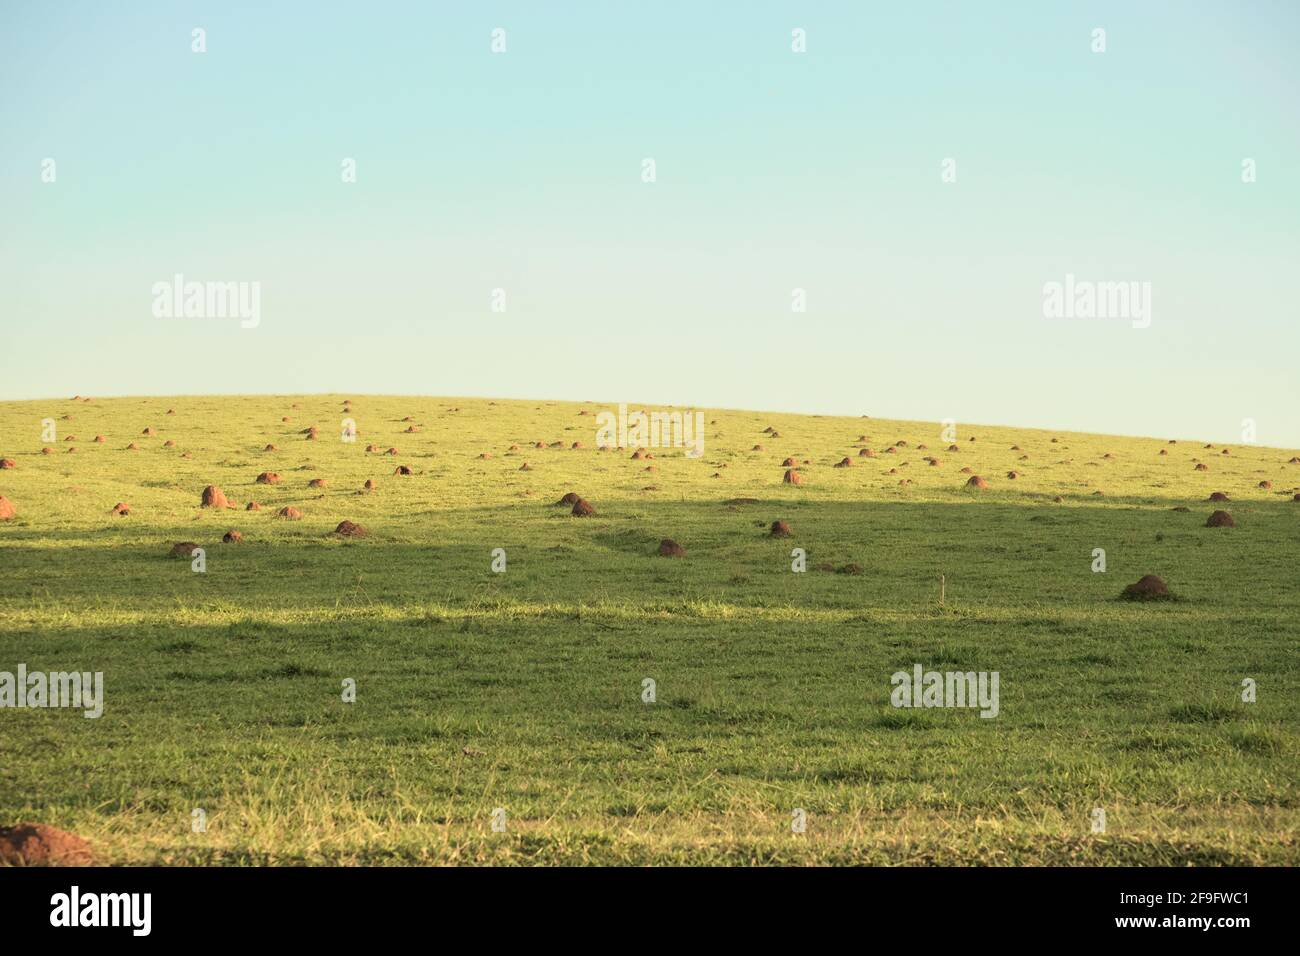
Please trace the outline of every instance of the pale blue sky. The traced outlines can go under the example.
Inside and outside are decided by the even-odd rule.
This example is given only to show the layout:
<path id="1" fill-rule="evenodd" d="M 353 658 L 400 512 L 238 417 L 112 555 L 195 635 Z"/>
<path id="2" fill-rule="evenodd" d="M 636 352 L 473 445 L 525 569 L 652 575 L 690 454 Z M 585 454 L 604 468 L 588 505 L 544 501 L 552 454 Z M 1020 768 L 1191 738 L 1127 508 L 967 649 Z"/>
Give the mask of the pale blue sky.
<path id="1" fill-rule="evenodd" d="M 1261 443 L 1300 447 L 1300 299 L 1300 6 L 1293 3 L 968 3 L 115 3 L 57 1 L 0 6 L 0 397 L 199 393 L 369 392 L 581 399 L 837 413 L 1239 441 L 1242 418 L 1256 419 Z M 1045 320 L 1041 286 L 1070 272 L 1082 279 L 1150 281 L 1154 322 Z M 262 321 L 154 318 L 150 287 L 180 271 L 189 279 L 261 282 Z M 807 314 L 789 312 L 794 287 L 807 289 Z M 342 158 L 356 158 L 358 183 L 341 183 Z M 807 30 L 807 54 L 790 52 L 792 28 Z M 207 53 L 190 52 L 192 28 L 207 29 Z M 1242 158 L 1257 160 L 1258 182 L 1241 184 Z M 492 28 L 506 29 L 507 53 L 490 53 Z M 642 158 L 656 159 L 658 182 L 640 182 Z M 507 290 L 507 313 L 489 311 L 494 287 Z M 957 160 L 957 183 L 940 182 L 943 158 Z M 1092 28 L 1106 29 L 1107 52 L 1090 51 Z M 41 183 L 42 159 L 57 161 L 57 182 Z"/>

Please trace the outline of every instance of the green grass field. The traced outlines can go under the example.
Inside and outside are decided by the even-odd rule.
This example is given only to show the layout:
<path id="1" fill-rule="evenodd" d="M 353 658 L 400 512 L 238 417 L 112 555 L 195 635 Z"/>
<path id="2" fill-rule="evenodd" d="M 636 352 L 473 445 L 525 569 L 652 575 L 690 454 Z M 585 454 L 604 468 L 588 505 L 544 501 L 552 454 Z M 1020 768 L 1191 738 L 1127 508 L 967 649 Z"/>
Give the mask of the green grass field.
<path id="1" fill-rule="evenodd" d="M 960 425 L 954 453 L 934 423 L 709 410 L 703 457 L 657 448 L 651 462 L 596 448 L 595 415 L 605 404 L 352 396 L 358 441 L 339 440 L 344 395 L 0 402 L 0 492 L 18 511 L 0 526 L 0 669 L 103 671 L 106 707 L 97 721 L 70 709 L 0 709 L 0 825 L 37 820 L 84 835 L 106 863 L 613 863 L 1298 864 L 1300 812 L 1300 501 L 1296 450 L 1112 437 Z M 890 675 L 914 667 L 1000 673 L 1000 713 L 891 707 Z M 1116 600 L 1122 589 L 1148 572 L 1160 575 L 1180 600 L 1147 604 Z M 206 548 L 205 574 L 167 552 L 184 540 Z M 552 504 L 573 490 L 599 513 L 581 519 Z M 204 486 L 220 485 L 237 509 L 198 507 Z M 782 483 L 784 457 L 810 460 L 800 487 Z M 369 529 L 363 540 L 330 534 L 343 518 Z M 1236 528 L 1204 527 L 1215 507 L 1231 511 Z M 964 466 L 989 480 L 988 490 L 965 490 Z M 657 556 L 665 536 L 685 547 L 684 558 Z M 806 549 L 808 571 L 792 573 L 792 548 Z M 776 519 L 790 522 L 793 538 L 766 536 Z M 1242 702 L 1242 679 L 1257 681 L 1257 702 Z M 1105 833 L 1090 832 L 1094 807 L 1106 810 Z M 492 572 L 492 549 L 506 549 L 507 571 Z M 1107 571 L 1093 572 L 1093 548 L 1105 548 Z M 56 420 L 56 440 L 41 440 L 43 418 Z M 302 509 L 298 522 L 275 516 L 284 504 Z M 279 472 L 279 485 L 254 484 L 261 471 Z M 792 833 L 792 813 L 802 808 L 807 832 Z M 656 702 L 642 701 L 644 679 L 656 681 Z M 206 832 L 193 832 L 194 809 L 206 812 Z"/>

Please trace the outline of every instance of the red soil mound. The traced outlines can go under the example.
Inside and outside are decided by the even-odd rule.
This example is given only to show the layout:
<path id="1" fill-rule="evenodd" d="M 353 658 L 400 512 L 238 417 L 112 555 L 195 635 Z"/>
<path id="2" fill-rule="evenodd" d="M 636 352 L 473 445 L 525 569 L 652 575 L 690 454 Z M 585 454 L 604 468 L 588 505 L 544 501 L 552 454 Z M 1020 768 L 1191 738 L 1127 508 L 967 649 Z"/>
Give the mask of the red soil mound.
<path id="1" fill-rule="evenodd" d="M 1122 599 L 1141 601 L 1166 600 L 1173 598 L 1164 581 L 1156 575 L 1145 575 L 1138 581 L 1125 587 L 1121 595 Z"/>
<path id="2" fill-rule="evenodd" d="M 363 486 L 364 490 L 375 490 L 377 487 L 377 483 L 372 479 L 367 479 Z"/>
<path id="3" fill-rule="evenodd" d="M 1207 520 L 1206 527 L 1235 527 L 1235 522 L 1228 512 L 1220 510 L 1216 510 Z"/>
<path id="4" fill-rule="evenodd" d="M 308 483 L 308 488 L 323 488 L 327 486 L 327 482 L 326 479 L 320 478 L 313 478 Z"/>
<path id="5" fill-rule="evenodd" d="M 1208 500 L 1212 502 L 1226 502 L 1230 500 L 1228 495 L 1226 493 L 1215 491 L 1209 496 Z"/>
<path id="6" fill-rule="evenodd" d="M 277 473 L 271 472 L 263 472 L 258 475 L 256 479 L 256 483 L 263 484 L 273 484 L 277 483 L 281 480 L 281 476 Z"/>
<path id="7" fill-rule="evenodd" d="M 574 516 L 590 516 L 596 514 L 594 507 L 586 501 L 581 498 L 574 503 L 571 513 Z"/>
<path id="8" fill-rule="evenodd" d="M 671 539 L 666 538 L 661 541 L 658 550 L 658 555 L 666 557 L 680 557 L 685 555 L 685 551 L 683 547 Z"/>
<path id="9" fill-rule="evenodd" d="M 851 467 L 853 463 L 851 458 L 845 456 L 841 461 L 835 464 L 834 467 L 839 468 L 846 468 Z"/>
<path id="10" fill-rule="evenodd" d="M 784 474 L 783 483 L 798 485 L 803 483 L 803 478 L 795 469 L 788 469 Z"/>
<path id="11" fill-rule="evenodd" d="M 8 520 L 16 517 L 16 509 L 12 502 L 3 496 L 0 496 L 0 520 Z"/>
<path id="12" fill-rule="evenodd" d="M 1204 472 L 1209 470 L 1207 465 L 1203 463 L 1197 463 L 1194 468 L 1195 471 Z"/>
<path id="13" fill-rule="evenodd" d="M 225 508 L 230 507 L 230 503 L 220 488 L 214 485 L 209 485 L 204 488 L 201 499 L 201 507 Z"/>
<path id="14" fill-rule="evenodd" d="M 11 469 L 16 468 L 16 461 L 12 459 L 0 459 L 0 470 Z"/>
<path id="15" fill-rule="evenodd" d="M 778 520 L 773 522 L 769 534 L 770 537 L 785 538 L 792 536 L 792 531 L 787 522 Z"/>
<path id="16" fill-rule="evenodd" d="M 255 501 L 250 501 L 246 506 L 246 511 L 251 511 L 260 510 L 261 506 Z"/>
<path id="17" fill-rule="evenodd" d="M 966 487 L 983 488 L 988 488 L 988 482 L 979 475 L 973 475 L 966 483 Z"/>
<path id="18" fill-rule="evenodd" d="M 1272 489 L 1273 486 L 1271 481 L 1263 480 L 1258 483 L 1257 488 L 1267 490 Z"/>
<path id="19" fill-rule="evenodd" d="M 303 516 L 300 510 L 291 506 L 287 506 L 282 508 L 277 512 L 277 516 L 283 518 L 290 520 L 299 520 Z"/>
<path id="20" fill-rule="evenodd" d="M 368 533 L 364 527 L 348 520 L 342 520 L 336 527 L 334 534 L 347 537 L 362 537 L 367 535 Z"/>
<path id="21" fill-rule="evenodd" d="M 0 863 L 10 866 L 41 866 L 45 865 L 68 866 L 88 865 L 94 861 L 94 855 L 89 843 L 74 834 L 42 824 L 21 823 L 12 827 L 0 827 Z"/>
<path id="22" fill-rule="evenodd" d="M 222 539 L 223 543 L 231 544 L 234 543 L 242 543 L 243 537 L 241 533 L 237 530 L 229 530 L 224 534 Z"/>
<path id="23" fill-rule="evenodd" d="M 573 492 L 568 492 L 560 500 L 555 503 L 555 506 L 561 506 L 570 507 L 577 503 L 581 499 L 579 495 Z"/>
<path id="24" fill-rule="evenodd" d="M 410 467 L 405 465 L 400 465 L 395 469 L 394 474 L 399 475 L 408 476 L 412 475 L 412 471 Z"/>

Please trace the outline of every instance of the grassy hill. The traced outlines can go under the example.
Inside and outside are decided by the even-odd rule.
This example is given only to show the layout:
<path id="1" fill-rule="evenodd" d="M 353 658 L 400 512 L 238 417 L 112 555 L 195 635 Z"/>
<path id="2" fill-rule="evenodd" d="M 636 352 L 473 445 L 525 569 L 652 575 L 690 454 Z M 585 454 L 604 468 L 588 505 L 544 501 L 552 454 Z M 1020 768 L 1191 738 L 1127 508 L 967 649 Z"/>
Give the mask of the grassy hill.
<path id="1" fill-rule="evenodd" d="M 596 404 L 355 396 L 331 395 L 0 402 L 0 492 L 17 511 L 0 525 L 0 669 L 103 671 L 106 701 L 97 721 L 74 710 L 0 709 L 0 825 L 36 819 L 87 836 L 107 863 L 565 862 L 1297 864 L 1300 815 L 1300 504 L 1295 451 L 964 425 L 946 442 L 937 423 L 708 410 L 703 456 L 652 448 L 653 460 L 596 448 Z M 1000 673 L 1000 714 L 990 720 L 969 709 L 899 709 L 890 705 L 891 675 L 914 668 Z M 1139 604 L 1116 599 L 1143 574 L 1159 574 L 1179 600 Z M 205 548 L 206 572 L 168 554 L 177 541 Z M 584 519 L 553 503 L 573 490 L 598 510 Z M 219 485 L 235 508 L 200 508 L 206 485 Z M 786 456 L 800 461 L 801 486 L 782 483 Z M 363 539 L 331 534 L 344 518 L 366 528 Z M 1205 527 L 1214 509 L 1230 511 L 1236 528 Z M 684 557 L 659 557 L 661 538 L 680 543 Z M 1089 832 L 1094 807 L 1106 809 L 1106 833 Z M 357 441 L 340 441 L 342 418 L 356 419 Z M 791 572 L 793 548 L 806 550 L 807 572 Z M 1257 682 L 1257 702 L 1241 701 L 1243 678 Z M 768 536 L 775 520 L 789 522 L 791 538 Z M 791 832 L 794 810 L 806 811 L 806 833 Z M 491 570 L 495 548 L 506 551 L 505 573 Z M 192 832 L 193 810 L 205 811 L 206 832 Z M 968 490 L 965 467 L 990 486 Z"/>

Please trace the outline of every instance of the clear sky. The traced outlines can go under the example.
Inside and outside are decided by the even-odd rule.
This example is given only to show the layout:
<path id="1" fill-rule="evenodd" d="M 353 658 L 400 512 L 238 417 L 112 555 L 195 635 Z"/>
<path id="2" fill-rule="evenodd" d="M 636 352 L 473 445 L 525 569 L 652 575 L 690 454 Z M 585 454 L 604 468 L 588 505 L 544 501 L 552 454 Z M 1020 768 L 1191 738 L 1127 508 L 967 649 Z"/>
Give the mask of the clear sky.
<path id="1" fill-rule="evenodd" d="M 0 398 L 141 394 L 339 392 L 547 398 L 837 413 L 1239 441 L 1242 418 L 1255 418 L 1260 443 L 1300 447 L 1300 5 L 1293 2 L 848 2 L 192 3 L 48 1 L 0 6 Z M 1043 285 L 1070 273 L 1081 280 L 1150 282 L 1152 322 L 1044 318 Z M 155 317 L 151 289 L 179 272 L 190 280 L 260 282 L 260 325 L 243 329 L 237 319 Z M 191 52 L 193 28 L 205 29 L 207 53 Z M 790 311 L 794 288 L 806 289 L 807 312 Z M 1242 159 L 1255 159 L 1257 182 L 1242 183 Z M 793 29 L 806 30 L 806 53 L 791 52 Z M 642 159 L 655 159 L 657 182 L 642 182 Z M 356 159 L 356 183 L 342 182 L 343 159 Z M 941 181 L 944 159 L 956 160 L 956 182 Z M 490 309 L 495 288 L 506 290 L 506 312 Z M 1095 27 L 1106 30 L 1106 52 L 1092 52 Z M 491 52 L 496 27 L 505 29 L 506 52 Z M 43 160 L 55 160 L 55 182 L 42 182 Z"/>

